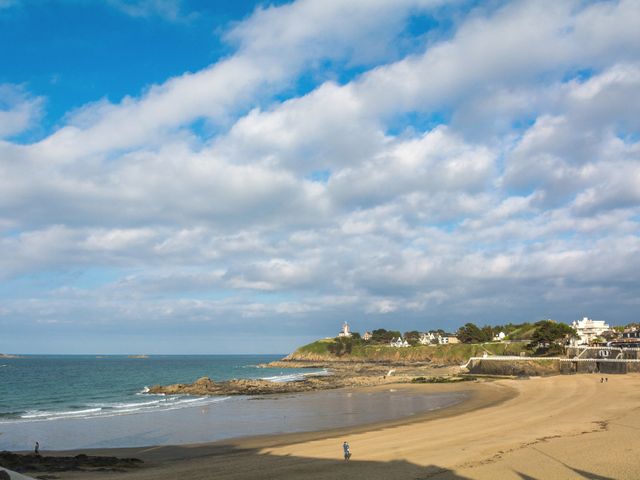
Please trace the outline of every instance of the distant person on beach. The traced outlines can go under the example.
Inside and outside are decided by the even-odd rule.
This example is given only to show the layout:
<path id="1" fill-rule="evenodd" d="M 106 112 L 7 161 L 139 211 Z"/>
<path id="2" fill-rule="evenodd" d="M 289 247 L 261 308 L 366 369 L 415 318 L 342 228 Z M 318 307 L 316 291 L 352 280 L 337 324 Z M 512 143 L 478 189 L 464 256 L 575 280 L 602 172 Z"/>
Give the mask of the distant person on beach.
<path id="1" fill-rule="evenodd" d="M 347 461 L 350 459 L 351 455 L 350 448 L 349 444 L 345 441 L 343 444 L 344 458 L 345 461 Z"/>
<path id="2" fill-rule="evenodd" d="M 35 455 L 38 455 L 39 457 L 39 451 L 40 445 L 39 447 L 39 442 L 35 442 L 34 451 Z"/>

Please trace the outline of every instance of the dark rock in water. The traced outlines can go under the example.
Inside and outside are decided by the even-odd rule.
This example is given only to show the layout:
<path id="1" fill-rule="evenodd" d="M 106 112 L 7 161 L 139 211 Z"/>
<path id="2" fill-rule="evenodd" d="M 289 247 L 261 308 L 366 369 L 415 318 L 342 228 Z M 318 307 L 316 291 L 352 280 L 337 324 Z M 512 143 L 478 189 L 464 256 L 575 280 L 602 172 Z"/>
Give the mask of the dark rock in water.
<path id="1" fill-rule="evenodd" d="M 0 471 L 0 480 L 11 480 L 10 476 L 9 475 L 6 471 Z"/>
<path id="2" fill-rule="evenodd" d="M 304 381 L 290 382 L 274 382 L 263 380 L 236 379 L 228 381 L 216 383 L 207 377 L 203 377 L 190 384 L 177 384 L 165 386 L 156 385 L 149 388 L 149 393 L 154 394 L 162 393 L 167 394 L 213 395 L 250 395 L 280 393 L 290 393 L 314 390 L 313 379 L 310 378 Z"/>
<path id="3" fill-rule="evenodd" d="M 127 469 L 140 467 L 143 462 L 139 459 L 95 456 L 90 456 L 82 454 L 71 457 L 63 457 L 43 456 L 32 454 L 21 455 L 6 451 L 0 452 L 0 465 L 11 470 L 19 472 L 50 472 L 75 471 L 123 471 Z"/>

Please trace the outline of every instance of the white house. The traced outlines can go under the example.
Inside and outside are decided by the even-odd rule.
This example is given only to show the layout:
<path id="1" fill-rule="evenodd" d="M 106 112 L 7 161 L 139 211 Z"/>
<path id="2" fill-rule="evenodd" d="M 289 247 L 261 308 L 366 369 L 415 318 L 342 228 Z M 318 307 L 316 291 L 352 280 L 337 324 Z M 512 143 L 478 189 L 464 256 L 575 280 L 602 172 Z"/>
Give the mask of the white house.
<path id="1" fill-rule="evenodd" d="M 351 337 L 352 335 L 350 328 L 347 322 L 345 321 L 342 328 L 341 332 L 338 335 L 338 337 Z"/>
<path id="2" fill-rule="evenodd" d="M 372 337 L 372 333 L 366 330 L 362 337 L 363 340 L 366 341 L 370 340 Z"/>
<path id="3" fill-rule="evenodd" d="M 600 336 L 606 331 L 610 330 L 610 326 L 602 320 L 593 320 L 586 317 L 581 320 L 576 320 L 572 322 L 571 326 L 576 330 L 579 340 L 573 342 L 574 344 L 581 345 L 587 345 Z"/>
<path id="4" fill-rule="evenodd" d="M 396 339 L 395 338 L 391 340 L 390 345 L 392 347 L 400 348 L 409 347 L 408 341 L 404 340 L 401 336 Z"/>
<path id="5" fill-rule="evenodd" d="M 494 334 L 493 340 L 496 341 L 503 341 L 507 335 L 502 331 L 495 335 Z"/>
<path id="6" fill-rule="evenodd" d="M 439 335 L 437 335 L 431 332 L 427 332 L 425 333 L 421 333 L 419 339 L 419 343 L 422 345 L 428 345 L 438 341 L 439 344 L 438 339 Z"/>
<path id="7" fill-rule="evenodd" d="M 455 344 L 460 343 L 459 339 L 456 336 L 452 335 L 445 335 L 439 337 L 439 343 L 442 344 Z"/>
<path id="8" fill-rule="evenodd" d="M 420 345 L 427 345 L 435 343 L 439 344 L 458 343 L 457 337 L 448 334 L 442 335 L 438 333 L 431 332 L 421 333 L 419 340 Z"/>

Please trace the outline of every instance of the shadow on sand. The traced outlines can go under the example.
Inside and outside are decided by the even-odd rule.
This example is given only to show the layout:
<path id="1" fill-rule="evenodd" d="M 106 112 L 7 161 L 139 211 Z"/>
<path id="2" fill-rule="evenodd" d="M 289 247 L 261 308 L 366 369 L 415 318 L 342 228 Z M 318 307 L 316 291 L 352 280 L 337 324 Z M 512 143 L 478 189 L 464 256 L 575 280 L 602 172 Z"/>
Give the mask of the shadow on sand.
<path id="1" fill-rule="evenodd" d="M 149 472 L 153 471 L 155 476 L 149 478 L 165 479 L 180 478 L 172 476 L 183 469 L 185 474 L 189 471 L 189 478 L 198 479 L 213 478 L 217 480 L 270 479 L 341 480 L 408 479 L 420 480 L 425 479 L 469 480 L 468 477 L 461 476 L 452 471 L 433 464 L 426 466 L 418 465 L 402 460 L 388 462 L 366 461 L 353 457 L 348 462 L 340 458 L 340 445 L 336 447 L 336 459 L 322 459 L 287 455 L 283 456 L 261 453 L 259 449 L 240 449 L 228 446 L 218 446 L 215 451 L 211 451 L 211 447 L 185 447 L 187 451 L 181 452 L 187 460 L 181 460 L 179 452 L 170 452 L 175 460 L 167 462 L 162 452 L 142 452 L 141 457 L 149 462 Z M 164 476 L 162 467 L 168 467 L 173 470 L 171 474 Z M 161 460 L 157 468 L 151 465 L 157 460 Z"/>
<path id="2" fill-rule="evenodd" d="M 169 480 L 182 479 L 197 480 L 201 479 L 232 480 L 259 479 L 263 480 L 276 479 L 334 480 L 413 479 L 437 479 L 470 480 L 452 471 L 435 465 L 421 466 L 402 460 L 387 462 L 363 461 L 353 458 L 347 462 L 339 458 L 340 444 L 336 450 L 336 459 L 320 459 L 288 455 L 283 456 L 261 453 L 260 449 L 241 449 L 231 445 L 204 445 L 200 446 L 186 446 L 152 447 L 144 449 L 118 449 L 109 453 L 119 457 L 126 456 L 134 456 L 144 461 L 141 467 L 108 471 L 104 469 L 82 468 L 64 472 L 60 471 L 48 472 L 42 469 L 18 468 L 21 472 L 36 478 L 59 479 L 75 479 L 79 478 L 113 480 Z M 68 452 L 55 452 L 52 457 L 68 456 Z M 85 451 L 89 455 L 99 455 L 103 453 L 99 451 Z"/>
<path id="3" fill-rule="evenodd" d="M 188 480 L 235 480 L 258 479 L 352 480 L 400 479 L 421 480 L 470 480 L 471 477 L 461 475 L 451 470 L 437 465 L 437 459 L 425 466 L 402 460 L 385 462 L 358 460 L 357 456 L 346 462 L 339 457 L 341 445 L 337 445 L 335 459 L 323 459 L 286 455 L 282 456 L 265 453 L 259 448 L 239 448 L 233 445 L 216 444 L 204 445 L 173 446 L 110 450 L 108 454 L 120 457 L 137 457 L 145 462 L 139 468 L 113 470 L 104 468 L 49 472 L 21 469 L 22 472 L 37 478 L 68 480 L 84 479 L 91 480 Z M 570 470 L 581 477 L 600 480 L 614 480 L 609 478 L 574 468 L 560 461 Z M 543 480 L 516 470 L 511 471 L 524 480 Z M 89 455 L 104 455 L 104 451 L 85 451 Z M 52 454 L 56 457 L 68 455 L 69 451 Z M 425 456 L 428 462 L 428 451 Z"/>

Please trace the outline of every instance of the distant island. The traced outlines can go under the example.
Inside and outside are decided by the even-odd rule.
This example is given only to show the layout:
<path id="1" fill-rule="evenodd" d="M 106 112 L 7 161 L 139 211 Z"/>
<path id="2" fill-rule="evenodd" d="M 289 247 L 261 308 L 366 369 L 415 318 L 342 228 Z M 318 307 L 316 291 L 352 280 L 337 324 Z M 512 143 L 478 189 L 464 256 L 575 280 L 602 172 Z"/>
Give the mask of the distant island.
<path id="1" fill-rule="evenodd" d="M 14 354 L 6 354 L 0 353 L 0 358 L 23 358 L 19 356 Z"/>

